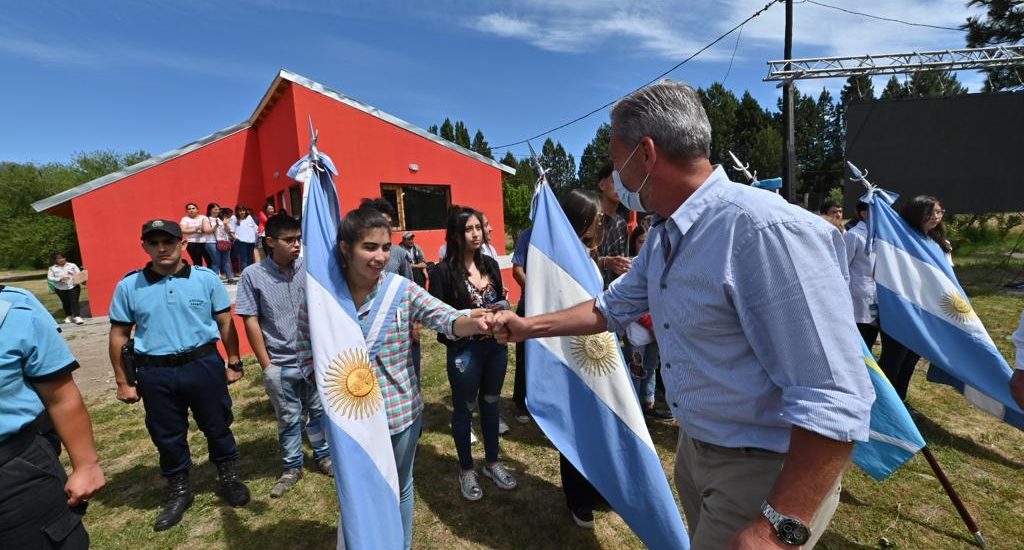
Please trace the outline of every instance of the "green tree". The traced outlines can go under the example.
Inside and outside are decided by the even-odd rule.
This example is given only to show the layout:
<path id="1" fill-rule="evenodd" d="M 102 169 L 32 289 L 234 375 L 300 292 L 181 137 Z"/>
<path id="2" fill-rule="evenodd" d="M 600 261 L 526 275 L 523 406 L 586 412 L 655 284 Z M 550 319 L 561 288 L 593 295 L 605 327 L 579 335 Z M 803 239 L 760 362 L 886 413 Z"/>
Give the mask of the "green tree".
<path id="1" fill-rule="evenodd" d="M 921 98 L 942 97 L 966 94 L 967 90 L 959 81 L 955 74 L 947 71 L 920 71 L 912 74 L 906 86 L 907 93 L 911 97 Z"/>
<path id="2" fill-rule="evenodd" d="M 732 163 L 727 151 L 736 150 L 737 113 L 740 108 L 740 101 L 731 91 L 725 88 L 723 84 L 716 82 L 706 90 L 702 89 L 697 90 L 707 114 L 712 130 L 711 161 L 715 163 Z"/>
<path id="3" fill-rule="evenodd" d="M 447 140 L 451 142 L 455 142 L 456 140 L 454 127 L 449 118 L 446 118 L 440 127 L 440 131 L 439 136 L 443 139 Z"/>
<path id="4" fill-rule="evenodd" d="M 895 99 L 909 97 L 909 92 L 906 86 L 899 81 L 894 74 L 887 82 L 882 92 L 880 97 L 882 100 Z"/>
<path id="5" fill-rule="evenodd" d="M 512 175 L 508 174 L 503 174 L 503 207 L 506 232 L 508 236 L 514 238 L 530 224 L 529 215 L 534 186 L 537 180 L 537 173 L 528 158 L 517 161 L 512 152 L 507 152 L 500 162 L 516 169 L 516 174 Z"/>
<path id="6" fill-rule="evenodd" d="M 544 143 L 539 161 L 547 172 L 548 180 L 554 190 L 563 190 L 577 186 L 575 161 L 573 156 L 567 153 L 561 144 L 549 138 Z"/>
<path id="7" fill-rule="evenodd" d="M 1024 41 L 1024 4 L 1019 0 L 970 0 L 966 5 L 973 8 L 981 7 L 986 8 L 985 15 L 971 16 L 963 27 L 967 32 L 967 44 L 970 48 L 1003 45 L 1014 45 Z M 991 92 L 1024 86 L 1024 69 L 1017 67 L 1002 67 L 986 70 L 987 76 L 985 86 L 985 91 Z"/>
<path id="8" fill-rule="evenodd" d="M 432 125 L 428 128 L 428 132 L 433 133 L 431 134 L 437 135 L 439 131 L 439 129 L 437 125 Z"/>
<path id="9" fill-rule="evenodd" d="M 585 148 L 580 160 L 578 175 L 578 183 L 581 188 L 594 190 L 598 189 L 598 175 L 604 165 L 610 163 L 609 149 L 610 145 L 610 127 L 609 123 L 603 123 L 597 128 L 594 138 Z"/>
<path id="10" fill-rule="evenodd" d="M 472 141 L 471 149 L 485 157 L 493 159 L 493 154 L 491 149 L 481 130 L 478 129 Z"/>
<path id="11" fill-rule="evenodd" d="M 455 137 L 454 142 L 459 145 L 466 148 L 471 148 L 472 143 L 467 129 L 465 125 L 462 121 L 456 121 L 454 129 L 454 133 Z"/>
<path id="12" fill-rule="evenodd" d="M 73 221 L 59 217 L 35 212 L 30 205 L 34 202 L 139 162 L 150 156 L 142 151 L 126 154 L 117 154 L 107 150 L 84 154 L 76 154 L 70 163 L 52 163 L 41 165 L 0 162 L 0 231 L 6 237 L 0 240 L 0 268 L 49 266 L 50 255 L 59 251 L 65 253 L 74 261 L 81 262 Z"/>
<path id="13" fill-rule="evenodd" d="M 730 150 L 743 162 L 749 164 L 749 170 L 760 179 L 765 179 L 781 176 L 781 155 L 782 139 L 781 132 L 771 113 L 761 107 L 755 98 L 748 92 L 744 92 L 739 102 L 739 107 L 736 112 L 735 138 Z M 744 181 L 744 177 L 731 168 L 733 163 L 726 153 L 726 158 L 722 160 L 730 169 L 733 179 L 737 181 Z"/>

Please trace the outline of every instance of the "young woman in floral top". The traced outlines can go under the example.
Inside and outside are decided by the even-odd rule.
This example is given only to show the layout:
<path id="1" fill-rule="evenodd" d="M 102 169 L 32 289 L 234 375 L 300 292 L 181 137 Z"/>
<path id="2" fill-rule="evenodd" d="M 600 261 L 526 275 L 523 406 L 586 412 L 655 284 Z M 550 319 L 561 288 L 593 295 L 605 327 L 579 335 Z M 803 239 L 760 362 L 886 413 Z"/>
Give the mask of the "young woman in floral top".
<path id="1" fill-rule="evenodd" d="M 423 405 L 419 382 L 412 363 L 410 329 L 411 323 L 420 323 L 452 339 L 489 333 L 489 328 L 484 319 L 485 309 L 458 311 L 435 298 L 411 280 L 393 318 L 389 321 L 376 360 L 376 375 L 383 397 L 398 474 L 401 513 L 404 531 L 405 548 L 411 548 L 414 500 L 413 469 L 416 448 L 421 429 Z M 340 260 L 343 274 L 362 322 L 365 318 L 385 276 L 384 267 L 388 262 L 392 249 L 390 224 L 382 214 L 370 207 L 361 207 L 350 212 L 342 219 L 338 234 Z M 308 316 L 303 306 L 299 314 L 298 346 L 300 366 L 305 369 L 311 366 L 312 358 L 308 335 Z"/>
<path id="2" fill-rule="evenodd" d="M 479 500 L 483 495 L 472 457 L 470 437 L 473 408 L 479 405 L 486 460 L 483 475 L 492 479 L 499 488 L 510 490 L 517 486 L 516 480 L 509 470 L 498 461 L 499 447 L 499 398 L 507 368 L 508 351 L 506 346 L 498 344 L 490 335 L 456 342 L 440 335 L 439 340 L 447 346 L 447 369 L 453 397 L 452 433 L 460 463 L 459 485 L 463 496 L 470 501 Z M 453 207 L 449 215 L 446 237 L 447 254 L 431 275 L 430 293 L 457 309 L 482 308 L 492 311 L 509 308 L 497 261 L 481 252 L 485 243 L 483 217 L 478 211 L 465 207 Z"/>

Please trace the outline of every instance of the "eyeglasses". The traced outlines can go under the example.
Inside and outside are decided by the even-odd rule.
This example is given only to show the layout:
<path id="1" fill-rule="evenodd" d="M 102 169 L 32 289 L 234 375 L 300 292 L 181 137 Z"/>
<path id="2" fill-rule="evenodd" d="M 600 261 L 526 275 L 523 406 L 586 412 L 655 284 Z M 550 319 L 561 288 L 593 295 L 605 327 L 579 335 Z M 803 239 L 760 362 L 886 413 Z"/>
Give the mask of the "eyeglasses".
<path id="1" fill-rule="evenodd" d="M 932 210 L 932 216 L 935 217 L 941 217 L 945 214 L 945 210 L 943 209 L 937 209 L 939 208 Z"/>
<path id="2" fill-rule="evenodd" d="M 294 237 L 276 238 L 271 238 L 277 241 L 283 242 L 289 245 L 295 244 L 301 241 L 301 236 L 292 236 Z"/>

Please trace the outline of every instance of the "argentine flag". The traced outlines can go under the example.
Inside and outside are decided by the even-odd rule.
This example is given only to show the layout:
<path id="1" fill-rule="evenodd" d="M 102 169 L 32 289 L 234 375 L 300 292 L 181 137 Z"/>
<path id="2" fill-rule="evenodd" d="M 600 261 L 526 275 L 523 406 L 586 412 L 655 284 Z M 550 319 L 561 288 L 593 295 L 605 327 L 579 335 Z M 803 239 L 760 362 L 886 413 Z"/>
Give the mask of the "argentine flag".
<path id="1" fill-rule="evenodd" d="M 368 360 L 367 347 L 351 294 L 341 272 L 336 241 L 340 217 L 340 205 L 332 176 L 338 174 L 330 158 L 313 148 L 309 156 L 300 160 L 289 171 L 289 177 L 306 181 L 306 205 L 302 223 L 302 234 L 307 273 L 307 306 L 316 384 L 323 404 L 325 429 L 330 443 L 335 482 L 342 518 L 338 532 L 337 548 L 392 550 L 404 548 L 403 531 L 399 507 L 398 478 L 382 396 L 373 367 Z"/>
<path id="2" fill-rule="evenodd" d="M 880 369 L 867 345 L 861 340 L 862 352 L 875 392 L 875 400 L 871 409 L 869 441 L 855 443 L 852 458 L 854 463 L 877 481 L 883 481 L 925 446 L 924 440 L 912 418 L 891 384 Z"/>
<path id="3" fill-rule="evenodd" d="M 653 549 L 688 549 L 689 540 L 660 461 L 649 433 L 615 336 L 606 332 L 598 335 L 527 340 L 525 345 L 529 372 L 527 406 L 537 423 L 562 454 L 584 475 L 647 546 Z M 560 310 L 594 298 L 602 289 L 602 279 L 595 265 L 577 237 L 547 184 L 540 183 L 533 202 L 533 226 L 527 261 L 526 311 L 530 316 Z"/>
<path id="4" fill-rule="evenodd" d="M 875 280 L 877 284 L 879 315 L 882 330 L 931 363 L 928 375 L 929 380 L 951 385 L 965 396 L 972 404 L 1020 429 L 1024 429 L 1024 413 L 1011 398 L 1008 386 L 1012 371 L 995 346 L 960 285 L 942 251 L 929 239 L 910 227 L 891 207 L 892 197 L 882 190 L 872 189 L 861 200 L 870 204 L 870 215 L 868 220 L 869 242 L 876 254 Z"/>

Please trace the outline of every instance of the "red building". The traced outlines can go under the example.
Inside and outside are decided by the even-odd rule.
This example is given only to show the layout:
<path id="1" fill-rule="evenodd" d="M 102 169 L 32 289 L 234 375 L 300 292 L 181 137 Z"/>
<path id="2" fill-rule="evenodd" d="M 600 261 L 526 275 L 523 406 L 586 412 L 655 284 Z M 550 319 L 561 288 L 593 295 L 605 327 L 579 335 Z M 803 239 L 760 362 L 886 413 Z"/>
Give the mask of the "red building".
<path id="1" fill-rule="evenodd" d="M 301 215 L 302 188 L 286 175 L 288 168 L 309 150 L 308 119 L 312 119 L 319 133 L 318 148 L 331 157 L 340 173 L 336 180 L 343 211 L 356 206 L 361 198 L 382 196 L 394 202 L 399 213 L 393 237 L 397 244 L 403 231 L 412 230 L 429 260 L 434 260 L 443 241 L 447 209 L 452 204 L 470 205 L 488 214 L 499 253 L 504 253 L 502 172 L 515 173 L 512 169 L 297 74 L 282 69 L 249 119 L 178 149 L 34 203 L 35 210 L 75 220 L 83 264 L 89 271 L 89 304 L 93 316 L 106 315 L 115 285 L 128 272 L 144 265 L 148 258 L 140 247 L 139 233 L 142 222 L 155 218 L 179 220 L 187 202 L 199 203 L 201 211 L 210 201 L 231 208 L 240 203 L 257 210 L 268 201 L 294 215 Z M 506 268 L 506 286 L 519 293 Z"/>

